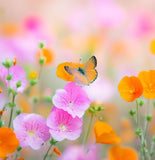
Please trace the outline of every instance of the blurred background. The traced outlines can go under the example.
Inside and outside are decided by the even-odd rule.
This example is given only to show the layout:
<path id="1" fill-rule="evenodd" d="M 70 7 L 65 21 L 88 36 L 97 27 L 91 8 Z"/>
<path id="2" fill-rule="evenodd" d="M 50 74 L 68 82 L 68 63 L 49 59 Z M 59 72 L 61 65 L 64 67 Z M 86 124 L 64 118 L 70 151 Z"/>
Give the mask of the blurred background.
<path id="1" fill-rule="evenodd" d="M 150 46 L 151 41 L 155 38 L 155 0 L 0 0 L 0 58 L 1 62 L 8 58 L 17 58 L 18 64 L 23 66 L 26 72 L 28 81 L 33 77 L 29 76 L 31 72 L 39 72 L 38 56 L 39 50 L 38 43 L 43 41 L 50 56 L 50 60 L 43 68 L 41 75 L 41 80 L 39 86 L 33 86 L 29 92 L 18 96 L 18 107 L 28 113 L 35 112 L 47 117 L 53 105 L 46 100 L 55 94 L 55 90 L 59 88 L 63 88 L 66 82 L 56 76 L 57 65 L 63 62 L 79 62 L 80 58 L 84 63 L 93 55 L 97 56 L 98 64 L 97 69 L 99 74 L 98 79 L 88 87 L 84 87 L 92 102 L 99 103 L 105 106 L 106 110 L 97 115 L 94 123 L 101 117 L 111 125 L 122 139 L 124 145 L 135 147 L 133 142 L 134 138 L 133 126 L 130 121 L 129 110 L 135 107 L 135 104 L 124 102 L 120 97 L 117 88 L 120 79 L 125 75 L 129 76 L 133 75 L 137 76 L 140 71 L 145 70 L 155 69 L 155 55 L 151 53 Z M 30 155 L 38 159 L 43 152 L 38 151 L 31 153 L 31 150 L 25 149 L 22 154 L 27 156 Z M 75 144 L 78 142 L 67 142 L 60 144 L 59 148 L 62 152 L 71 144 Z M 32 100 L 39 94 L 45 98 L 36 103 Z M 89 141 L 94 141 L 93 125 Z M 155 134 L 155 128 L 150 128 L 150 133 Z M 85 118 L 84 125 L 87 125 L 87 118 Z M 54 159 L 59 159 L 56 155 Z M 151 123 L 155 124 L 155 121 Z"/>

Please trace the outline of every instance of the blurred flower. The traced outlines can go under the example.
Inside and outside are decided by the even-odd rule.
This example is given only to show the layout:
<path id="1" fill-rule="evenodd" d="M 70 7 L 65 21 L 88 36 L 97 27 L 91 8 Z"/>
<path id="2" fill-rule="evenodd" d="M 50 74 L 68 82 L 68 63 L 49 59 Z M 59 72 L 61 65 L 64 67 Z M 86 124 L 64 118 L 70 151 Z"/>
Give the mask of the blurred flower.
<path id="1" fill-rule="evenodd" d="M 53 102 L 56 107 L 64 110 L 65 111 L 66 111 L 74 117 L 79 116 L 77 117 L 82 117 L 87 109 L 88 109 L 90 105 L 90 101 L 86 93 L 81 87 L 77 85 L 73 82 L 69 82 L 71 83 L 66 84 L 64 88 L 65 89 L 58 89 L 53 97 Z"/>
<path id="2" fill-rule="evenodd" d="M 38 54 L 37 52 L 37 61 L 40 57 L 44 57 L 45 59 L 45 64 L 51 64 L 53 61 L 54 56 L 53 52 L 49 49 L 45 48 L 42 48 L 41 51 L 40 50 Z"/>
<path id="3" fill-rule="evenodd" d="M 94 0 L 92 4 L 93 9 L 95 17 L 96 23 L 97 25 L 98 23 L 99 27 L 108 28 L 113 28 L 118 27 L 123 23 L 125 15 L 125 11 L 124 11 L 123 7 L 122 7 L 115 3 L 115 1 L 111 0 Z"/>
<path id="4" fill-rule="evenodd" d="M 4 127 L 0 128 L 0 158 L 5 158 L 8 156 L 6 155 L 12 153 L 18 148 L 19 144 L 19 140 L 17 139 L 15 134 L 12 129 Z"/>
<path id="5" fill-rule="evenodd" d="M 29 78 L 32 79 L 37 79 L 38 75 L 37 76 L 37 72 L 33 71 L 31 73 L 30 71 Z"/>
<path id="6" fill-rule="evenodd" d="M 155 41 L 154 39 L 151 43 L 151 44 L 150 48 L 152 53 L 155 54 Z"/>
<path id="7" fill-rule="evenodd" d="M 105 122 L 97 121 L 94 127 L 94 130 L 96 138 L 96 143 L 111 144 L 116 144 L 121 142 L 121 139 L 117 137 L 115 131 Z"/>
<path id="8" fill-rule="evenodd" d="M 73 83 L 74 79 L 74 76 L 70 74 L 66 71 L 64 67 L 66 66 L 71 67 L 77 68 L 78 70 L 79 67 L 83 68 L 85 64 L 81 64 L 75 63 L 63 62 L 65 63 L 62 63 L 57 66 L 57 70 L 56 73 L 58 77 L 66 81 L 72 81 Z"/>
<path id="9" fill-rule="evenodd" d="M 44 118 L 42 116 L 35 114 L 32 113 L 32 114 L 21 113 L 20 115 L 15 118 L 13 122 L 14 130 L 20 142 L 20 146 L 23 147 L 30 147 L 35 150 L 40 149 L 43 143 L 44 143 L 50 138 L 49 129 L 46 124 L 46 122 Z"/>
<path id="10" fill-rule="evenodd" d="M 7 22 L 5 23 L 1 23 L 0 28 L 0 34 L 5 37 L 10 37 L 14 36 L 18 34 L 20 30 L 18 24 L 16 23 Z"/>
<path id="11" fill-rule="evenodd" d="M 137 12 L 132 12 L 133 15 L 128 15 L 133 17 L 132 21 L 129 22 L 129 31 L 130 31 L 132 36 L 136 38 L 146 38 L 152 34 L 153 34 L 155 30 L 155 26 L 154 17 L 155 19 L 154 13 L 152 13 L 147 11 L 141 10 L 136 11 L 138 10 L 135 11 Z"/>
<path id="12" fill-rule="evenodd" d="M 125 148 L 118 146 L 113 146 L 113 147 L 109 149 L 109 156 L 110 156 L 109 160 L 138 160 L 138 155 L 135 150 L 134 150 L 130 148 Z"/>
<path id="13" fill-rule="evenodd" d="M 149 70 L 151 71 L 146 72 L 148 71 L 141 71 L 138 76 L 143 86 L 143 94 L 145 98 L 150 99 L 154 99 L 155 97 L 155 70 Z"/>
<path id="14" fill-rule="evenodd" d="M 27 99 L 27 95 L 26 97 L 23 93 L 22 95 L 18 96 L 17 101 L 17 106 L 22 109 L 22 112 L 25 113 L 31 113 L 32 111 L 32 104 L 30 103 L 28 97 Z"/>
<path id="15" fill-rule="evenodd" d="M 65 139 L 73 140 L 78 139 L 82 131 L 82 126 L 83 122 L 82 118 L 78 118 L 78 117 L 73 118 L 70 114 L 65 111 L 61 109 L 59 109 L 55 107 L 53 107 L 51 112 L 47 119 L 47 125 L 49 128 L 50 133 L 52 137 L 58 141 L 61 141 Z"/>
<path id="16" fill-rule="evenodd" d="M 122 78 L 118 86 L 118 91 L 119 89 L 120 95 L 121 97 L 128 102 L 132 102 L 133 101 L 137 98 L 138 98 L 142 95 L 143 91 L 143 87 L 140 81 L 137 77 L 133 76 L 130 77 L 126 76 Z"/>
<path id="17" fill-rule="evenodd" d="M 86 91 L 87 94 L 91 101 L 96 102 L 102 103 L 106 102 L 112 97 L 114 93 L 114 89 L 111 82 L 107 79 L 105 77 L 103 81 L 101 78 L 97 78 L 93 83 L 88 86 L 84 86 L 83 88 L 85 92 Z"/>
<path id="18" fill-rule="evenodd" d="M 59 159 L 60 160 L 99 160 L 99 159 L 96 147 L 94 146 L 90 146 L 88 152 L 87 151 L 83 146 L 71 146 L 69 147 L 65 150 L 63 154 Z"/>
<path id="19" fill-rule="evenodd" d="M 17 65 L 13 66 L 9 69 L 9 74 L 13 75 L 12 76 L 12 79 L 10 81 L 10 88 L 11 88 L 17 91 L 17 92 L 21 92 L 19 93 L 23 92 L 27 84 L 27 82 L 25 72 L 23 68 Z M 0 78 L 4 81 L 7 86 L 8 86 L 8 81 L 5 79 L 8 74 L 8 69 L 4 67 L 0 67 Z M 17 88 L 16 83 L 17 85 L 17 81 L 18 82 L 21 81 L 21 86 Z"/>
<path id="20" fill-rule="evenodd" d="M 120 137 L 122 141 L 120 142 L 125 143 L 129 143 L 133 142 L 134 139 L 135 141 L 135 136 L 133 126 L 132 128 L 131 122 L 127 119 L 125 119 L 121 121 L 121 128 Z"/>

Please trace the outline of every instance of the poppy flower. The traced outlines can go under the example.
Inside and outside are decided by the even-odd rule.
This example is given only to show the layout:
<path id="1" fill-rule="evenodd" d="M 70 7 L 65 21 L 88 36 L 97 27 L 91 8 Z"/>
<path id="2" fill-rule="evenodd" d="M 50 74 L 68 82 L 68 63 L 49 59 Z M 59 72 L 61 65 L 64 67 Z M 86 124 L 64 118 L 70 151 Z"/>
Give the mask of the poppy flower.
<path id="1" fill-rule="evenodd" d="M 54 54 L 53 53 L 50 49 L 44 48 L 40 49 L 42 50 L 37 54 L 37 59 L 41 58 L 39 57 L 44 57 L 45 59 L 45 64 L 51 64 L 53 62 L 53 58 Z"/>
<path id="2" fill-rule="evenodd" d="M 0 158 L 5 158 L 8 156 L 6 155 L 12 153 L 18 148 L 19 144 L 19 141 L 16 136 L 12 129 L 4 127 L 3 127 L 1 128 L 0 129 Z"/>
<path id="3" fill-rule="evenodd" d="M 128 102 L 132 102 L 133 101 L 137 98 L 138 98 L 142 95 L 143 91 L 143 87 L 140 81 L 137 77 L 133 76 L 130 77 L 126 76 L 122 78 L 118 86 L 118 91 L 119 89 L 120 95 L 121 97 Z"/>
<path id="4" fill-rule="evenodd" d="M 143 86 L 143 94 L 145 98 L 150 99 L 154 99 L 155 97 L 155 70 L 149 70 L 151 71 L 146 72 L 148 71 L 141 71 L 138 76 Z"/>
<path id="5" fill-rule="evenodd" d="M 82 64 L 74 63 L 73 63 L 66 62 L 62 63 L 57 66 L 57 70 L 56 73 L 57 77 L 58 77 L 66 81 L 70 81 L 74 82 L 74 76 L 70 74 L 65 70 L 65 66 L 77 68 L 77 70 L 80 66 L 82 69 L 85 65 L 86 64 Z"/>
<path id="6" fill-rule="evenodd" d="M 109 149 L 109 160 L 138 160 L 138 156 L 135 150 L 134 150 L 130 148 L 126 148 L 122 147 L 115 145 L 117 146 L 113 146 L 113 147 Z"/>
<path id="7" fill-rule="evenodd" d="M 113 127 L 111 127 L 105 122 L 97 121 L 94 127 L 94 130 L 96 138 L 96 143 L 111 144 L 116 144 L 121 142 L 121 139 L 117 137 L 115 131 L 111 128 Z"/>

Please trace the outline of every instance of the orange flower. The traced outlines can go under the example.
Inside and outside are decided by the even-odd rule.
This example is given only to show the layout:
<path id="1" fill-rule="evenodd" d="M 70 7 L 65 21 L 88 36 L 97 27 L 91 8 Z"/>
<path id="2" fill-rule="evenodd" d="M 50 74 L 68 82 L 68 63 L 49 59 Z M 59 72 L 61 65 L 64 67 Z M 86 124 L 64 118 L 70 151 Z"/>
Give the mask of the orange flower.
<path id="1" fill-rule="evenodd" d="M 109 149 L 109 160 L 138 160 L 138 156 L 135 150 L 134 150 L 130 148 L 125 148 L 118 146 L 113 146 L 113 147 Z"/>
<path id="2" fill-rule="evenodd" d="M 155 54 L 155 41 L 154 39 L 151 43 L 151 44 L 150 48 L 152 53 Z"/>
<path id="3" fill-rule="evenodd" d="M 37 61 L 40 57 L 44 57 L 45 59 L 45 64 L 51 64 L 53 61 L 53 57 L 54 55 L 52 51 L 46 48 L 42 48 L 41 50 L 37 55 Z"/>
<path id="4" fill-rule="evenodd" d="M 94 127 L 95 137 L 96 135 L 96 141 L 97 143 L 110 144 L 116 144 L 121 142 L 121 139 L 117 137 L 115 131 L 105 122 L 97 121 Z"/>
<path id="5" fill-rule="evenodd" d="M 3 127 L 1 128 L 0 129 L 0 158 L 6 158 L 7 154 L 13 153 L 18 147 L 19 145 L 19 140 L 17 139 L 15 134 L 12 129 L 4 127 Z"/>
<path id="6" fill-rule="evenodd" d="M 72 81 L 73 83 L 74 79 L 74 76 L 70 75 L 65 69 L 64 67 L 66 66 L 71 67 L 77 68 L 78 70 L 79 67 L 83 68 L 85 64 L 82 64 L 74 63 L 65 62 L 60 64 L 57 66 L 57 69 L 56 73 L 58 77 L 66 81 Z"/>
<path id="7" fill-rule="evenodd" d="M 122 78 L 118 86 L 118 91 L 119 89 L 120 95 L 121 97 L 128 102 L 132 102 L 133 101 L 137 98 L 138 98 L 142 95 L 143 91 L 143 87 L 140 81 L 137 77 L 133 76 L 130 77 L 126 76 Z"/>
<path id="8" fill-rule="evenodd" d="M 60 156 L 61 156 L 61 152 L 55 147 L 53 150 L 53 152 Z"/>
<path id="9" fill-rule="evenodd" d="M 144 97 L 150 99 L 154 99 L 155 97 L 155 70 L 149 70 L 151 71 L 146 72 L 148 71 L 141 71 L 138 76 L 142 84 L 144 89 L 143 88 L 143 93 Z"/>

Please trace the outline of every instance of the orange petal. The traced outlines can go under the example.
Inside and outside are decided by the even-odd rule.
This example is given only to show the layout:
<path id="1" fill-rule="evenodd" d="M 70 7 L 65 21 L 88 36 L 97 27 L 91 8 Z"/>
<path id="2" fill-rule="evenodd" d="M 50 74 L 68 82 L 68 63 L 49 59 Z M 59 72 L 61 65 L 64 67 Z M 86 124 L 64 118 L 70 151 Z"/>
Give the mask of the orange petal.
<path id="1" fill-rule="evenodd" d="M 118 146 L 113 146 L 113 147 L 109 149 L 109 160 L 138 160 L 138 156 L 135 150 L 134 150 L 130 148 L 125 148 Z"/>
<path id="2" fill-rule="evenodd" d="M 66 81 L 72 81 L 73 83 L 74 79 L 74 76 L 69 74 L 65 69 L 64 67 L 66 66 L 71 67 L 77 68 L 77 70 L 80 66 L 82 69 L 85 65 L 86 64 L 82 64 L 74 63 L 73 63 L 66 62 L 62 63 L 57 66 L 57 70 L 56 73 L 58 77 Z"/>
<path id="3" fill-rule="evenodd" d="M 154 99 L 155 97 L 155 70 L 149 70 L 151 71 L 146 72 L 148 71 L 141 71 L 138 76 L 142 84 L 144 89 L 143 92 L 144 97 L 148 99 Z"/>
<path id="4" fill-rule="evenodd" d="M 5 158 L 7 155 L 8 154 L 12 153 L 18 148 L 19 144 L 19 140 L 17 139 L 15 134 L 12 129 L 4 127 L 0 128 L 0 158 Z"/>
<path id="5" fill-rule="evenodd" d="M 121 139 L 117 137 L 115 131 L 111 128 L 113 127 L 111 127 L 105 122 L 97 121 L 94 127 L 95 137 L 96 135 L 96 141 L 97 143 L 110 144 L 116 144 L 121 142 Z"/>

